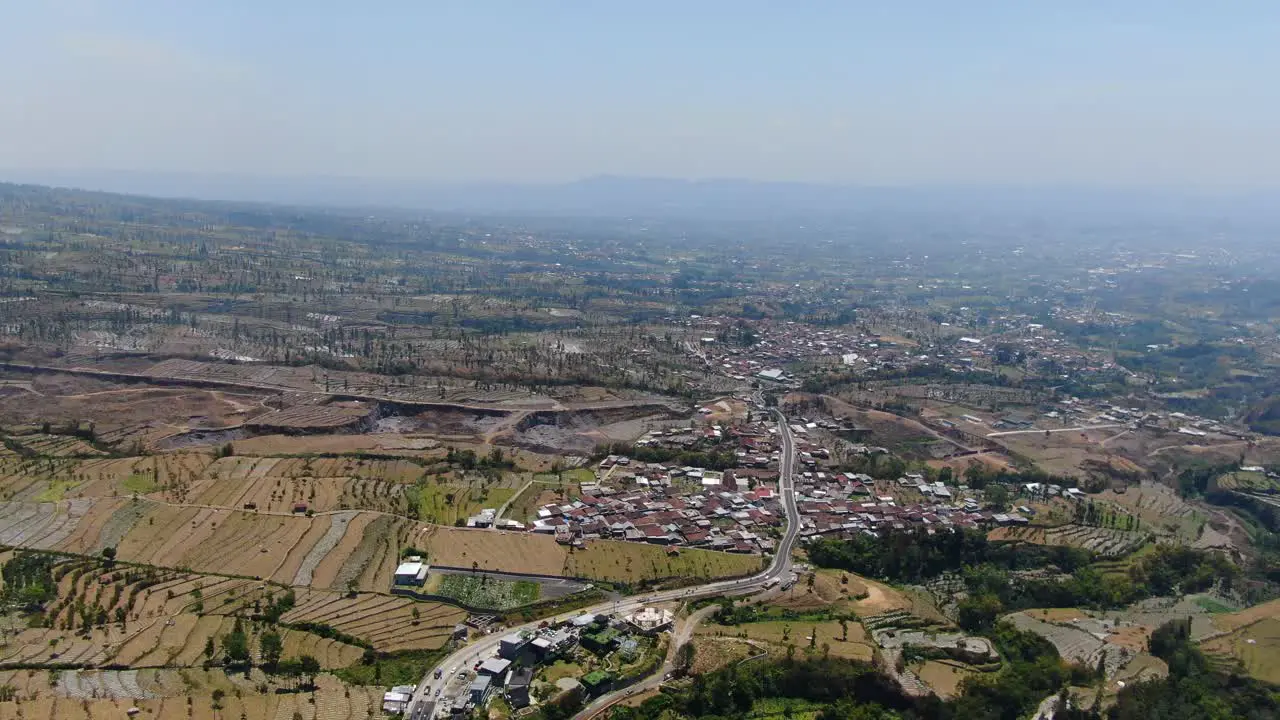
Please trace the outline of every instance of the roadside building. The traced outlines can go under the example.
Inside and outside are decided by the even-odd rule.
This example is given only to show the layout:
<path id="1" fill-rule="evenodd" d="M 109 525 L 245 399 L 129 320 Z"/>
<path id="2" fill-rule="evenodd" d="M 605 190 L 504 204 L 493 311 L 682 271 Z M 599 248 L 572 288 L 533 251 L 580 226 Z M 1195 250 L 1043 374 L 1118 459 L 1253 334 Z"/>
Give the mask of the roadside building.
<path id="1" fill-rule="evenodd" d="M 425 584 L 429 568 L 428 564 L 422 561 L 420 557 L 413 556 L 408 558 L 395 569 L 393 584 L 397 586 L 419 587 Z"/>
<path id="2" fill-rule="evenodd" d="M 470 702 L 476 706 L 481 706 L 485 704 L 493 690 L 493 677 L 488 675 L 478 675 L 471 684 L 469 690 Z"/>
<path id="3" fill-rule="evenodd" d="M 650 607 L 645 607 L 624 618 L 626 622 L 632 625 L 640 632 L 646 634 L 654 634 L 667 628 L 672 624 L 674 617 L 670 610 Z"/>
<path id="4" fill-rule="evenodd" d="M 510 705 L 516 709 L 527 707 L 530 703 L 529 689 L 534 675 L 533 669 L 529 667 L 522 667 L 509 671 L 506 682 L 506 697 Z"/>

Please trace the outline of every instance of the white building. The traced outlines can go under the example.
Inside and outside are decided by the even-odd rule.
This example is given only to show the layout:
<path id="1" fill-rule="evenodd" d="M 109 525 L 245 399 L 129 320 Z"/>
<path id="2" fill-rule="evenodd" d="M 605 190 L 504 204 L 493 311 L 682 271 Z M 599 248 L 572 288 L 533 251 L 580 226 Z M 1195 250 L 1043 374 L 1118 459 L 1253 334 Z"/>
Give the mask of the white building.
<path id="1" fill-rule="evenodd" d="M 393 584 L 399 586 L 423 586 L 428 575 L 429 565 L 416 556 L 410 556 L 395 569 Z"/>
<path id="2" fill-rule="evenodd" d="M 630 615 L 625 617 L 626 622 L 630 623 L 643 633 L 655 633 L 667 628 L 672 624 L 674 617 L 672 611 L 651 607 L 645 607 Z"/>

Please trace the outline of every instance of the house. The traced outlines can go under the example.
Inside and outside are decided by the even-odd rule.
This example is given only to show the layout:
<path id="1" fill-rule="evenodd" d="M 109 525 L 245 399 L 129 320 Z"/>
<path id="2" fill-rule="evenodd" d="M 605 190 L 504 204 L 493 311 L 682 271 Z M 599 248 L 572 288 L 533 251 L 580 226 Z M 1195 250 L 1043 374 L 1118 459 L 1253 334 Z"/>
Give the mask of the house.
<path id="1" fill-rule="evenodd" d="M 509 660 L 513 660 L 517 658 L 522 650 L 526 647 L 527 643 L 526 639 L 518 634 L 512 634 L 500 639 L 499 652 L 500 657 Z"/>
<path id="2" fill-rule="evenodd" d="M 546 659 L 553 652 L 553 645 L 550 639 L 545 637 L 537 637 L 532 640 L 528 646 L 539 661 Z"/>
<path id="3" fill-rule="evenodd" d="M 404 714 L 412 697 L 415 687 L 411 685 L 399 686 L 392 687 L 389 691 L 384 693 L 383 702 L 383 711 L 388 713 L 397 714 Z"/>
<path id="4" fill-rule="evenodd" d="M 469 687 L 470 701 L 477 706 L 481 706 L 485 704 L 493 690 L 493 677 L 489 675 L 478 675 Z"/>
<path id="5" fill-rule="evenodd" d="M 526 707 L 530 704 L 529 690 L 534 674 L 533 668 L 527 667 L 512 669 L 507 676 L 505 693 L 508 703 L 515 709 Z"/>
<path id="6" fill-rule="evenodd" d="M 482 662 L 477 671 L 480 675 L 487 675 L 495 678 L 504 676 L 512 664 L 512 660 L 501 658 L 488 658 Z"/>
<path id="7" fill-rule="evenodd" d="M 584 634 L 580 640 L 582 647 L 597 654 L 603 654 L 609 652 L 616 646 L 619 641 L 619 635 L 618 631 L 612 628 L 608 628 L 599 632 Z"/>
<path id="8" fill-rule="evenodd" d="M 393 585 L 398 586 L 423 586 L 428 575 L 429 565 L 416 556 L 411 556 L 397 567 L 394 574 Z"/>

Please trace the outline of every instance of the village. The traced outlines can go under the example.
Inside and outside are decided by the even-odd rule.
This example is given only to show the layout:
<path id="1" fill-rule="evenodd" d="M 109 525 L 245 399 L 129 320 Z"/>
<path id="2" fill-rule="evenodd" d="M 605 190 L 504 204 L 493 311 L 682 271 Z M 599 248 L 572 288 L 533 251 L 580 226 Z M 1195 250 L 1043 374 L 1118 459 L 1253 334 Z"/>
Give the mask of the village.
<path id="1" fill-rule="evenodd" d="M 545 621 L 536 629 L 502 635 L 492 650 L 479 652 L 472 667 L 453 668 L 437 670 L 434 679 L 445 681 L 435 694 L 438 709 L 454 717 L 462 717 L 498 698 L 513 712 L 563 694 L 577 692 L 590 698 L 626 686 L 651 674 L 663 658 L 675 617 L 671 610 L 659 607 L 641 607 L 630 612 L 584 613 L 558 621 Z M 416 688 L 411 685 L 393 687 L 383 695 L 383 711 L 395 714 L 405 713 Z M 454 641 L 466 641 L 466 627 Z"/>

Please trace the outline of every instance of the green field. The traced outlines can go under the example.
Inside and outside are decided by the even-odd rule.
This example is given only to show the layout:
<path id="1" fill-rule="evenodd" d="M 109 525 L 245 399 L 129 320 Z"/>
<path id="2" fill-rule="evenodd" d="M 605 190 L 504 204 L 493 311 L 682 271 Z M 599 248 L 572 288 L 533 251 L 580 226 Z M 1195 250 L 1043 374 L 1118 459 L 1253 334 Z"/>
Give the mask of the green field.
<path id="1" fill-rule="evenodd" d="M 763 567 L 761 555 L 734 554 L 698 549 L 683 549 L 676 555 L 670 555 L 664 549 L 651 545 L 627 542 L 593 542 L 569 555 L 569 575 L 631 582 L 672 578 L 703 578 L 741 576 L 757 572 Z"/>
<path id="2" fill-rule="evenodd" d="M 124 489 L 130 493 L 139 494 L 145 494 L 157 491 L 159 487 L 153 475 L 134 472 L 124 479 L 122 484 Z"/>
<path id="3" fill-rule="evenodd" d="M 537 601 L 540 595 L 540 588 L 537 583 L 526 581 L 507 581 L 491 579 L 483 575 L 476 576 L 451 574 L 442 576 L 434 592 L 439 595 L 451 598 L 470 606 L 498 610 L 507 610 L 531 604 Z"/>
<path id="4" fill-rule="evenodd" d="M 1268 477 L 1265 473 L 1257 472 L 1236 471 L 1216 477 L 1214 481 L 1218 488 L 1224 490 L 1235 490 L 1261 492 L 1275 492 L 1280 490 L 1280 482 Z"/>
<path id="5" fill-rule="evenodd" d="M 34 499 L 38 502 L 59 502 L 64 498 L 65 492 L 77 483 L 70 481 L 54 480 L 50 482 L 49 487 L 37 495 Z"/>
<path id="6" fill-rule="evenodd" d="M 487 487 L 446 484 L 421 483 L 407 492 L 416 497 L 419 516 L 420 520 L 445 525 L 453 525 L 474 515 L 484 508 L 498 509 L 515 494 L 516 488 L 491 486 Z"/>

